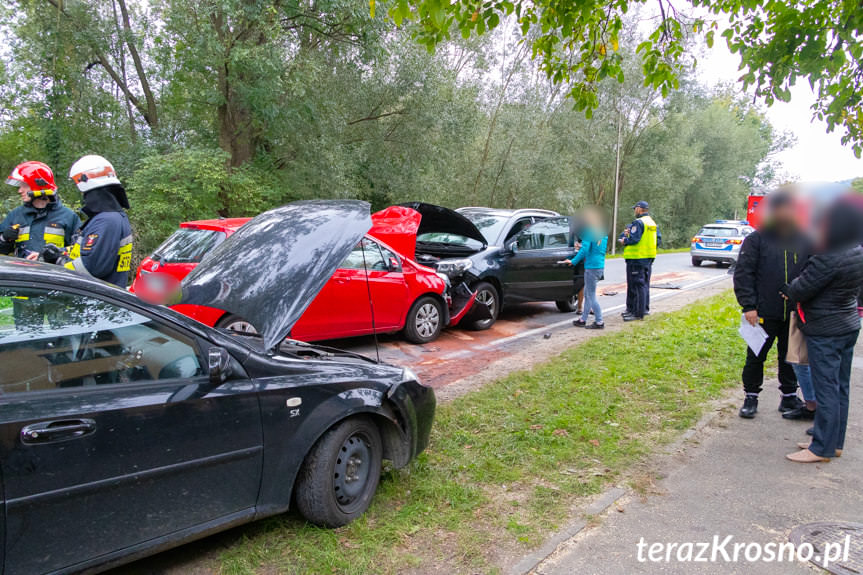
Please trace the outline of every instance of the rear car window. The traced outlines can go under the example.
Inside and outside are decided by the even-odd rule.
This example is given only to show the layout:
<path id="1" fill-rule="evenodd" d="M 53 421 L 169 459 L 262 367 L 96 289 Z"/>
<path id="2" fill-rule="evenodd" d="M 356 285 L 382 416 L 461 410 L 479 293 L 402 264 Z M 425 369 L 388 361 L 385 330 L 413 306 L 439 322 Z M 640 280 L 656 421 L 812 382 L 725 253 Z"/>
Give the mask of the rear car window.
<path id="1" fill-rule="evenodd" d="M 154 252 L 153 257 L 163 263 L 199 263 L 206 254 L 227 238 L 226 234 L 220 231 L 191 228 L 181 228 L 175 232 Z"/>
<path id="2" fill-rule="evenodd" d="M 717 227 L 703 227 L 697 235 L 708 237 L 721 237 L 726 238 L 739 237 L 742 235 L 737 228 Z"/>

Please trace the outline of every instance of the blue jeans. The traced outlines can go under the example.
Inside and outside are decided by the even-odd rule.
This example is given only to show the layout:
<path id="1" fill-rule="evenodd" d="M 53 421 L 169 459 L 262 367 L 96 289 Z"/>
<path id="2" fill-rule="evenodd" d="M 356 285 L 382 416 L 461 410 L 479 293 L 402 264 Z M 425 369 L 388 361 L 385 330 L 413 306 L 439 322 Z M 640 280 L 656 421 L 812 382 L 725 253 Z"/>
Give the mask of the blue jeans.
<path id="1" fill-rule="evenodd" d="M 585 281 L 584 286 L 584 304 L 582 317 L 582 321 L 587 322 L 591 309 L 594 313 L 595 323 L 603 324 L 602 311 L 598 300 L 596 291 L 598 282 L 603 273 L 603 269 L 585 269 L 584 277 Z"/>
<path id="2" fill-rule="evenodd" d="M 805 401 L 816 401 L 815 393 L 813 388 L 811 372 L 809 365 L 791 364 L 797 378 L 797 382 L 801 391 Z"/>
<path id="3" fill-rule="evenodd" d="M 815 416 L 813 437 L 810 450 L 821 457 L 834 457 L 836 449 L 843 449 L 848 418 L 851 368 L 855 344 L 860 330 L 838 336 L 807 336 L 807 343 L 811 373 L 817 404 Z"/>

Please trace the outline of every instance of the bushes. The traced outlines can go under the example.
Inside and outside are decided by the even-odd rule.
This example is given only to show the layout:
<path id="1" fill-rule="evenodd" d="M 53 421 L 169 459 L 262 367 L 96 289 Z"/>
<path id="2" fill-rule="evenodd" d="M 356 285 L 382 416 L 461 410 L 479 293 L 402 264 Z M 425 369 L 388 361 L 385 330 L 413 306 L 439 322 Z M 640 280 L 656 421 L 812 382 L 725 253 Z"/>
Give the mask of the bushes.
<path id="1" fill-rule="evenodd" d="M 228 155 L 220 149 L 191 148 L 162 155 L 151 155 L 143 158 L 127 182 L 131 206 L 129 214 L 135 235 L 136 260 L 150 253 L 169 235 L 176 230 L 178 222 L 210 218 L 252 216 L 272 206 L 282 196 L 273 192 L 273 185 L 264 171 L 249 165 L 229 170 L 227 166 Z"/>

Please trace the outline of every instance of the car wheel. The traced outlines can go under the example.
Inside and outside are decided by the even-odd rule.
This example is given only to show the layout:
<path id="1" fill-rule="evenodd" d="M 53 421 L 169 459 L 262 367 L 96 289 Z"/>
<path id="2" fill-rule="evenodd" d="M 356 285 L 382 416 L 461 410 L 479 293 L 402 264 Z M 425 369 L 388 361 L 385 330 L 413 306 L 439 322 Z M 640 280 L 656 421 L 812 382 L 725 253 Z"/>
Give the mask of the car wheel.
<path id="1" fill-rule="evenodd" d="M 465 326 L 470 329 L 479 331 L 488 329 L 495 323 L 499 313 L 501 305 L 500 296 L 494 285 L 488 282 L 478 282 L 474 287 L 477 296 L 475 301 L 488 306 L 491 314 L 491 318 L 476 320 L 468 322 Z"/>
<path id="2" fill-rule="evenodd" d="M 694 256 L 691 261 L 692 261 L 692 265 L 695 267 L 700 267 L 702 263 L 702 260 L 698 258 L 694 258 Z"/>
<path id="3" fill-rule="evenodd" d="M 232 314 L 227 314 L 217 322 L 216 327 L 221 328 L 240 333 L 258 334 L 258 333 L 254 326 L 246 320 L 239 316 Z"/>
<path id="4" fill-rule="evenodd" d="M 571 297 L 567 300 L 562 300 L 554 302 L 560 312 L 567 313 L 577 310 L 578 300 L 577 294 Z"/>
<path id="5" fill-rule="evenodd" d="M 422 344 L 430 342 L 438 338 L 443 328 L 443 308 L 441 302 L 432 296 L 423 296 L 416 301 L 408 312 L 405 324 L 404 333 L 404 338 L 413 343 Z"/>
<path id="6" fill-rule="evenodd" d="M 382 444 L 379 431 L 374 423 L 367 418 L 355 417 L 340 422 L 325 433 L 316 443 L 304 461 L 296 480 L 295 497 L 299 512 L 310 522 L 323 527 L 335 528 L 348 524 L 366 511 L 375 493 L 380 478 L 382 458 Z"/>

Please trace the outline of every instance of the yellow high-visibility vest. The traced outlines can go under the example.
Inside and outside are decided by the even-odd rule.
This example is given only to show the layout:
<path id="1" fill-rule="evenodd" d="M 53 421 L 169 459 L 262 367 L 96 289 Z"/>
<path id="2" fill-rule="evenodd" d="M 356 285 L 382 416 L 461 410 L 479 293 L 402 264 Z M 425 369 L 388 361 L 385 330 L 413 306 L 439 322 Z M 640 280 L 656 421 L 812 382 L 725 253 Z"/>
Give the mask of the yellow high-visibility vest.
<path id="1" fill-rule="evenodd" d="M 655 258 L 657 253 L 657 226 L 654 220 L 647 214 L 638 219 L 643 223 L 644 229 L 641 239 L 638 243 L 624 246 L 623 253 L 624 259 L 648 259 Z"/>

